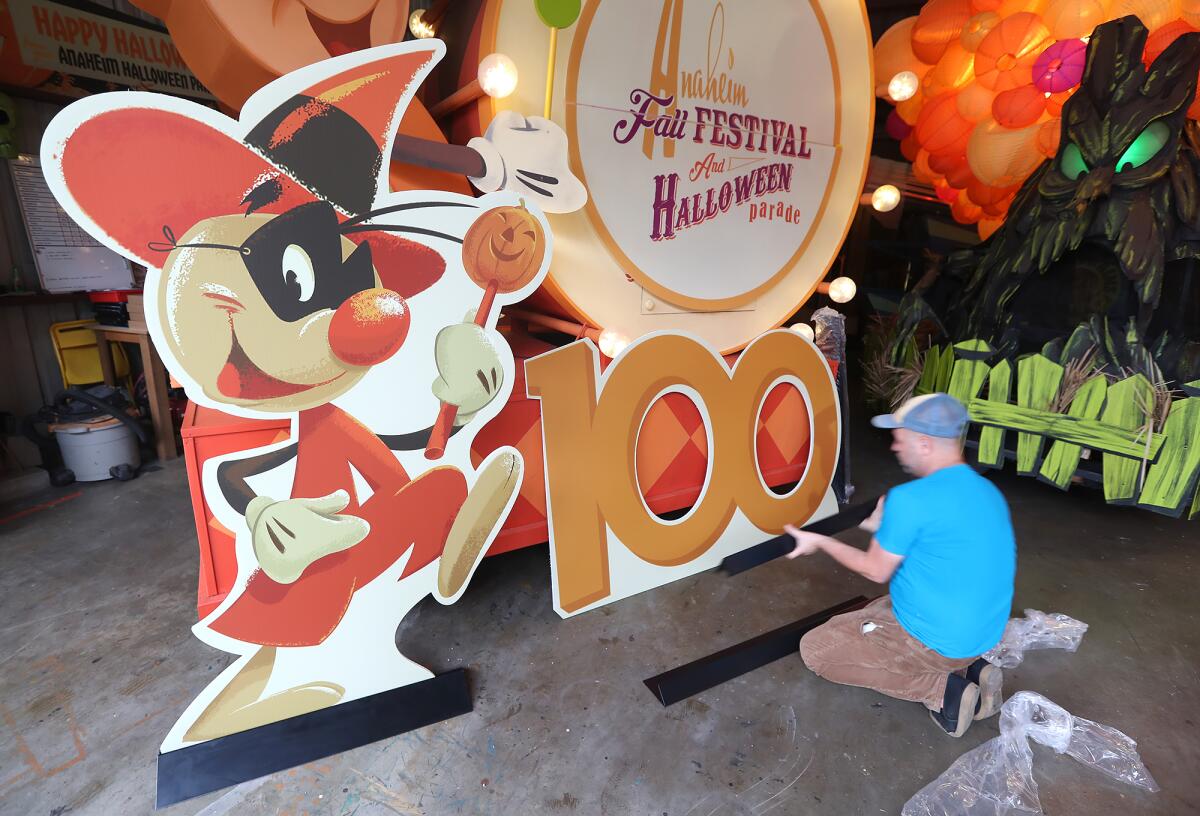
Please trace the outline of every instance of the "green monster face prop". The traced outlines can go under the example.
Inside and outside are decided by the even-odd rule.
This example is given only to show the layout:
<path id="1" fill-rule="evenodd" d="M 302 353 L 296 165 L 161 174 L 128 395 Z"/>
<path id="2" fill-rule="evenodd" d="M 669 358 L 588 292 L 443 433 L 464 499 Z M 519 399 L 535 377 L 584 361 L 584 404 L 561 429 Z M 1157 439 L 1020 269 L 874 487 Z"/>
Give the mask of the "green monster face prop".
<path id="1" fill-rule="evenodd" d="M 7 95 L 0 92 L 0 158 L 12 159 L 18 157 L 19 152 L 16 142 L 17 109 L 14 101 Z"/>
<path id="2" fill-rule="evenodd" d="M 910 293 L 901 320 L 903 340 L 924 315 L 946 317 L 943 326 L 955 341 L 974 338 L 988 341 L 1006 356 L 1039 348 L 1053 339 L 1031 310 L 1057 309 L 1062 319 L 1124 327 L 1131 318 L 1140 336 L 1164 323 L 1154 319 L 1157 309 L 1175 316 L 1178 299 L 1187 294 L 1169 262 L 1200 257 L 1200 159 L 1195 138 L 1200 129 L 1185 116 L 1196 92 L 1200 60 L 1200 32 L 1181 35 L 1147 69 L 1141 60 L 1148 31 L 1136 17 L 1129 16 L 1098 26 L 1089 42 L 1086 67 L 1079 89 L 1064 105 L 1059 151 L 1025 181 L 1003 226 L 985 246 L 952 257 L 935 291 Z M 1153 351 L 1164 373 L 1184 375 L 1197 363 L 1198 339 L 1162 334 Z M 1080 285 L 1084 263 L 1094 270 L 1104 265 L 1106 274 Z M 1069 325 L 1058 327 L 1064 336 L 1072 331 Z M 1106 338 L 1096 336 L 1102 349 Z"/>

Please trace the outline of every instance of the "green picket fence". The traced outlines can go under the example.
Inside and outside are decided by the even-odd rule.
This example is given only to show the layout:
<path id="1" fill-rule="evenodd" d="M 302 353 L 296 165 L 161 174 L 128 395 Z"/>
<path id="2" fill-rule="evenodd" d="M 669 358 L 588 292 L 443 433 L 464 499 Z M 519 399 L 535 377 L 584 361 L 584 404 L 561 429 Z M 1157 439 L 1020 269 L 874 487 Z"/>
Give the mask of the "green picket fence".
<path id="1" fill-rule="evenodd" d="M 1065 413 L 1052 412 L 1066 368 L 1040 354 L 1023 357 L 1014 366 L 1006 359 L 990 365 L 991 349 L 984 341 L 974 340 L 929 349 L 915 393 L 948 392 L 967 405 L 971 421 L 981 427 L 977 455 L 980 465 L 1002 467 L 1007 434 L 1016 433 L 1016 463 L 1018 474 L 1032 476 L 1066 491 L 1080 465 L 1085 449 L 1102 456 L 1103 495 L 1110 503 L 1134 505 L 1178 518 L 1186 511 L 1190 519 L 1200 514 L 1200 396 L 1190 396 L 1173 401 L 1161 432 L 1147 433 L 1146 405 L 1153 405 L 1154 387 L 1141 373 L 1113 383 L 1101 374 L 1094 374 L 1077 389 Z M 1191 394 L 1200 394 L 1200 381 L 1184 387 Z"/>

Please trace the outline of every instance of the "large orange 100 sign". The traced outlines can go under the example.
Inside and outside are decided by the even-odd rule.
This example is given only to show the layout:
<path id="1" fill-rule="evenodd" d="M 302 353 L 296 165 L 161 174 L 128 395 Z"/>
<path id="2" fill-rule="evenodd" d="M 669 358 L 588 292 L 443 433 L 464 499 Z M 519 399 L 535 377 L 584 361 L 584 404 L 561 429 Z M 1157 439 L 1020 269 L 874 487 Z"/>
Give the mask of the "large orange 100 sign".
<path id="1" fill-rule="evenodd" d="M 810 342 L 790 331 L 773 331 L 759 337 L 745 350 L 731 371 L 718 354 L 688 335 L 668 333 L 647 336 L 621 354 L 601 377 L 598 352 L 589 341 L 578 342 L 526 362 L 527 393 L 541 402 L 555 607 L 564 617 L 713 567 L 721 558 L 781 532 L 784 523 L 803 523 L 833 511 L 830 486 L 839 450 L 841 412 L 827 361 Z M 644 418 L 652 403 L 669 391 L 682 392 L 697 404 L 709 438 L 708 474 L 700 498 L 684 518 L 668 522 L 651 513 L 638 486 L 634 457 Z M 759 417 L 766 395 L 782 381 L 797 387 L 807 402 L 811 434 L 809 463 L 796 487 L 783 496 L 769 490 L 757 465 L 755 442 Z"/>

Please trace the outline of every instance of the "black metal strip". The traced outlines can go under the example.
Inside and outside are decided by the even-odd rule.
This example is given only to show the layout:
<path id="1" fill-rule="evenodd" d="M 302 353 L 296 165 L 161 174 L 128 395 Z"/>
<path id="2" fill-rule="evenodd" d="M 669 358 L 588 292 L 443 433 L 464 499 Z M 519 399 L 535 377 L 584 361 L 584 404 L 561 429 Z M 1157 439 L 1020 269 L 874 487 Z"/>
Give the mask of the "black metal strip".
<path id="1" fill-rule="evenodd" d="M 643 681 L 665 707 L 681 701 L 786 656 L 796 654 L 802 636 L 836 615 L 862 608 L 870 600 L 860 595 L 789 624 Z"/>
<path id="2" fill-rule="evenodd" d="M 730 575 L 735 575 L 785 555 L 793 549 L 795 543 L 790 535 L 784 534 L 726 557 L 721 563 L 719 568 Z M 805 526 L 803 530 L 824 535 L 833 535 L 858 524 L 871 515 L 878 501 L 878 496 L 867 501 L 851 505 L 841 512 Z"/>
<path id="3" fill-rule="evenodd" d="M 459 668 L 422 681 L 331 707 L 158 755 L 157 809 L 210 792 L 299 765 L 470 712 L 473 708 L 465 669 Z"/>

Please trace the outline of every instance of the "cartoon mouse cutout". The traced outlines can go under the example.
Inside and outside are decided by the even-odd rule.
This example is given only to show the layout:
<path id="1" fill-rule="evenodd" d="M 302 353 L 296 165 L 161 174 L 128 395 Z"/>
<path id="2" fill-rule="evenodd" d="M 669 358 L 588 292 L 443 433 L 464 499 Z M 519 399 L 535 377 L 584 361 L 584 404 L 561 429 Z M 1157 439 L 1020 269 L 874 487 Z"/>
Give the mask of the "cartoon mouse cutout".
<path id="1" fill-rule="evenodd" d="M 399 620 L 428 593 L 446 604 L 458 599 L 517 496 L 523 465 L 515 448 L 500 448 L 473 470 L 468 449 L 475 430 L 502 407 L 512 386 L 515 362 L 494 326 L 500 306 L 523 299 L 539 285 L 550 262 L 550 235 L 542 214 L 510 192 L 474 198 L 434 191 L 388 193 L 387 164 L 399 119 L 419 83 L 445 51 L 433 40 L 376 47 L 326 60 L 277 79 L 247 100 L 239 122 L 185 100 L 145 93 L 106 94 L 75 102 L 51 122 L 42 145 L 42 168 L 59 203 L 93 236 L 148 269 L 146 315 L 157 350 L 194 402 L 250 417 L 291 417 L 291 437 L 282 443 L 206 462 L 204 492 L 218 520 L 237 533 L 238 578 L 227 598 L 193 630 L 204 642 L 240 656 L 188 706 L 162 745 L 164 752 L 429 678 L 433 674 L 400 655 L 393 640 Z"/>

